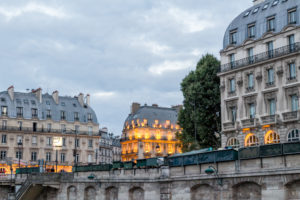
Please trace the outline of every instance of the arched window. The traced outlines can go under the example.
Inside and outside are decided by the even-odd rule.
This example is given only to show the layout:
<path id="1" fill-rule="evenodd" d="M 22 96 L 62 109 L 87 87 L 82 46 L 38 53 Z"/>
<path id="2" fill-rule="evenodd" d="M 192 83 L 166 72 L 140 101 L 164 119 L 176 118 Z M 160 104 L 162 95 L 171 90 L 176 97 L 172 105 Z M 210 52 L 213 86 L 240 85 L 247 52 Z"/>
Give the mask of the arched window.
<path id="1" fill-rule="evenodd" d="M 229 139 L 227 143 L 227 145 L 228 147 L 239 148 L 240 145 L 238 140 L 234 137 L 233 137 Z"/>
<path id="2" fill-rule="evenodd" d="M 299 134 L 299 130 L 297 129 L 293 129 L 293 130 L 289 132 L 288 136 L 288 140 L 289 142 L 298 141 L 300 140 Z"/>
<path id="3" fill-rule="evenodd" d="M 280 136 L 275 132 L 271 130 L 269 131 L 265 134 L 265 144 L 269 144 L 280 143 Z"/>
<path id="4" fill-rule="evenodd" d="M 246 136 L 245 141 L 245 147 L 255 146 L 259 145 L 259 141 L 257 137 L 254 135 L 256 134 L 250 133 Z"/>

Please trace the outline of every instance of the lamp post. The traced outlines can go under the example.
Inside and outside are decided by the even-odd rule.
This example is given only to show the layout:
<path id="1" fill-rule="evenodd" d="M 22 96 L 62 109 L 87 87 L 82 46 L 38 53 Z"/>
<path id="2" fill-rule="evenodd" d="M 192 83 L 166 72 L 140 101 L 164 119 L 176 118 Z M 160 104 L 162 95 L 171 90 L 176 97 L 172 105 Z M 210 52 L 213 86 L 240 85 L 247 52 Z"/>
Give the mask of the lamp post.
<path id="1" fill-rule="evenodd" d="M 209 166 L 205 171 L 206 174 L 210 175 L 214 174 L 216 176 L 218 185 L 223 186 L 223 179 L 219 177 L 218 171 L 215 167 L 211 166 Z"/>
<path id="2" fill-rule="evenodd" d="M 62 139 L 63 141 L 62 137 L 54 137 L 53 140 L 53 145 L 56 152 L 56 161 L 55 159 L 56 165 L 56 174 L 58 171 L 58 151 L 62 146 Z"/>
<path id="3" fill-rule="evenodd" d="M 23 145 L 21 140 L 17 143 L 19 152 L 18 159 L 19 170 L 20 170 L 20 166 L 21 152 L 21 146 Z"/>

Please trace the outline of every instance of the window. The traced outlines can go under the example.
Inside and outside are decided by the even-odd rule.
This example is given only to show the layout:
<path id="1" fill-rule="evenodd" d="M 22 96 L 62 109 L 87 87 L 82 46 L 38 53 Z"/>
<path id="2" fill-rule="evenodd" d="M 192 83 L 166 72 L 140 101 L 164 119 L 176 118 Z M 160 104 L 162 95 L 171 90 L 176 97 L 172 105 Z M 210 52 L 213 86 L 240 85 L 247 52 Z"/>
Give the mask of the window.
<path id="1" fill-rule="evenodd" d="M 32 136 L 32 144 L 35 145 L 37 144 L 37 136 Z"/>
<path id="2" fill-rule="evenodd" d="M 75 162 L 78 163 L 79 161 L 79 154 L 76 154 L 75 157 Z"/>
<path id="3" fill-rule="evenodd" d="M 251 74 L 248 74 L 248 89 L 251 90 L 254 88 L 254 82 L 253 77 L 253 73 L 249 73 Z"/>
<path id="4" fill-rule="evenodd" d="M 268 3 L 264 5 L 262 9 L 263 10 L 267 9 L 269 5 Z"/>
<path id="5" fill-rule="evenodd" d="M 230 84 L 230 93 L 234 93 L 236 88 L 235 87 L 235 79 L 231 79 L 229 80 Z"/>
<path id="6" fill-rule="evenodd" d="M 7 135 L 3 134 L 1 140 L 2 144 L 6 144 L 7 142 Z"/>
<path id="7" fill-rule="evenodd" d="M 79 113 L 78 112 L 74 112 L 74 121 L 79 121 Z"/>
<path id="8" fill-rule="evenodd" d="M 291 24 L 296 24 L 297 23 L 297 19 L 296 15 L 297 15 L 296 11 L 298 10 L 294 9 L 289 11 L 288 12 L 288 23 Z"/>
<path id="9" fill-rule="evenodd" d="M 46 101 L 46 105 L 50 105 L 50 101 Z"/>
<path id="10" fill-rule="evenodd" d="M 88 129 L 88 135 L 91 136 L 92 136 L 93 132 L 93 127 L 89 126 Z"/>
<path id="11" fill-rule="evenodd" d="M 63 138 L 62 142 L 62 146 L 64 146 L 65 148 L 66 144 L 66 138 Z"/>
<path id="12" fill-rule="evenodd" d="M 271 115 L 275 115 L 276 109 L 276 103 L 275 99 L 270 99 L 269 102 L 269 114 Z"/>
<path id="13" fill-rule="evenodd" d="M 236 121 L 236 113 L 237 115 L 236 109 L 237 111 L 236 107 L 231 107 L 231 119 L 232 123 L 235 123 Z"/>
<path id="14" fill-rule="evenodd" d="M 268 77 L 267 84 L 268 85 L 273 85 L 274 83 L 274 72 L 273 68 L 269 68 L 268 70 L 267 68 L 267 77 L 268 75 L 267 79 Z"/>
<path id="15" fill-rule="evenodd" d="M 16 151 L 16 158 L 18 159 L 22 159 L 22 151 Z"/>
<path id="16" fill-rule="evenodd" d="M 4 120 L 2 122 L 2 130 L 6 130 L 7 128 L 7 122 L 8 121 Z"/>
<path id="17" fill-rule="evenodd" d="M 259 142 L 258 138 L 253 134 L 251 133 L 247 135 L 245 139 L 245 147 L 255 146 L 259 145 Z"/>
<path id="18" fill-rule="evenodd" d="M 38 116 L 38 110 L 36 108 L 32 108 L 31 110 L 32 112 L 32 116 L 33 118 L 37 118 Z"/>
<path id="19" fill-rule="evenodd" d="M 64 163 L 65 161 L 65 153 L 61 153 L 61 163 Z"/>
<path id="20" fill-rule="evenodd" d="M 254 61 L 254 57 L 253 48 L 250 48 L 247 50 L 248 52 L 249 63 L 252 64 Z"/>
<path id="21" fill-rule="evenodd" d="M 256 104 L 252 103 L 250 104 L 249 105 L 249 113 L 250 117 L 249 115 L 250 119 L 254 119 L 255 117 L 255 105 Z"/>
<path id="22" fill-rule="evenodd" d="M 61 120 L 66 120 L 66 115 L 65 111 L 61 111 Z"/>
<path id="23" fill-rule="evenodd" d="M 23 142 L 23 137 L 21 136 L 17 136 L 17 143 L 18 143 L 22 144 Z"/>
<path id="24" fill-rule="evenodd" d="M 61 131 L 62 133 L 66 133 L 66 125 L 65 124 L 61 124 Z"/>
<path id="25" fill-rule="evenodd" d="M 23 117 L 23 107 L 17 107 L 17 117 Z"/>
<path id="26" fill-rule="evenodd" d="M 31 155 L 31 161 L 37 161 L 37 152 L 32 152 Z"/>
<path id="27" fill-rule="evenodd" d="M 256 14 L 258 12 L 259 8 L 260 7 L 258 7 L 254 9 L 252 13 L 252 14 Z"/>
<path id="28" fill-rule="evenodd" d="M 88 163 L 91 163 L 92 161 L 92 155 L 90 154 L 88 154 Z"/>
<path id="29" fill-rule="evenodd" d="M 80 139 L 76 138 L 75 141 L 75 147 L 79 147 L 80 145 Z"/>
<path id="30" fill-rule="evenodd" d="M 269 144 L 280 143 L 280 139 L 279 135 L 275 132 L 271 130 L 267 132 L 265 136 L 265 144 Z"/>
<path id="31" fill-rule="evenodd" d="M 300 141 L 299 132 L 299 130 L 297 129 L 293 129 L 295 130 L 290 131 L 288 135 L 288 140 L 289 142 Z"/>
<path id="32" fill-rule="evenodd" d="M 236 31 L 231 31 L 230 34 L 230 44 L 236 44 L 237 42 L 237 31 L 235 30 Z"/>
<path id="33" fill-rule="evenodd" d="M 249 15 L 251 11 L 252 10 L 248 11 L 244 14 L 244 17 L 250 16 Z"/>
<path id="34" fill-rule="evenodd" d="M 279 2 L 279 0 L 275 0 L 272 5 L 272 6 L 276 6 Z"/>
<path id="35" fill-rule="evenodd" d="M 46 152 L 46 161 L 50 162 L 51 160 L 51 152 Z"/>
<path id="36" fill-rule="evenodd" d="M 292 95 L 291 98 L 291 102 L 292 110 L 293 112 L 298 111 L 298 96 L 296 95 Z"/>
<path id="37" fill-rule="evenodd" d="M 270 17 L 272 18 L 268 18 L 267 21 L 267 31 L 275 31 L 275 17 Z"/>
<path id="38" fill-rule="evenodd" d="M 51 146 L 52 144 L 52 138 L 51 137 L 47 137 L 46 140 L 46 144 L 47 146 Z"/>
<path id="39" fill-rule="evenodd" d="M 296 70 L 295 63 L 290 63 L 289 66 L 289 80 L 297 79 L 296 78 Z"/>
<path id="40" fill-rule="evenodd" d="M 89 148 L 93 147 L 93 141 L 94 140 L 90 139 L 88 141 L 88 147 L 91 147 Z"/>
<path id="41" fill-rule="evenodd" d="M 0 154 L 0 160 L 5 160 L 6 158 L 6 151 L 1 151 Z"/>
<path id="42" fill-rule="evenodd" d="M 227 143 L 227 146 L 230 147 L 235 148 L 239 148 L 240 145 L 238 140 L 235 138 L 230 138 Z"/>
<path id="43" fill-rule="evenodd" d="M 49 108 L 46 112 L 46 115 L 47 119 L 51 119 L 51 110 Z"/>
<path id="44" fill-rule="evenodd" d="M 1 102 L 6 102 L 6 99 L 5 98 L 1 98 Z"/>
<path id="45" fill-rule="evenodd" d="M 65 102 L 61 102 L 61 106 L 65 106 Z"/>
<path id="46" fill-rule="evenodd" d="M 36 105 L 36 102 L 33 100 L 31 100 L 31 104 L 34 105 Z"/>
<path id="47" fill-rule="evenodd" d="M 295 50 L 295 39 L 294 35 L 289 35 L 291 36 L 288 36 L 289 50 L 292 52 L 296 51 Z"/>
<path id="48" fill-rule="evenodd" d="M 235 66 L 235 54 L 230 54 L 229 56 L 231 68 L 234 68 Z"/>
<path id="49" fill-rule="evenodd" d="M 75 132 L 76 134 L 79 133 L 80 129 L 80 126 L 79 125 L 75 125 Z"/>
<path id="50" fill-rule="evenodd" d="M 248 25 L 248 38 L 254 38 L 255 36 L 255 24 L 252 24 Z"/>
<path id="51" fill-rule="evenodd" d="M 7 106 L 2 106 L 1 109 L 1 115 L 3 116 L 7 116 L 8 115 L 8 111 Z"/>
<path id="52" fill-rule="evenodd" d="M 20 130 L 21 132 L 22 128 L 22 121 L 18 121 L 18 130 Z"/>
<path id="53" fill-rule="evenodd" d="M 88 113 L 88 121 L 92 121 L 92 114 L 90 113 Z"/>
<path id="54" fill-rule="evenodd" d="M 28 99 L 24 99 L 23 102 L 24 104 L 29 105 L 29 103 Z"/>
<path id="55" fill-rule="evenodd" d="M 52 126 L 51 122 L 50 124 L 49 122 L 47 125 L 47 131 L 50 132 L 51 132 Z"/>
<path id="56" fill-rule="evenodd" d="M 269 58 L 273 58 L 274 54 L 273 47 L 273 41 L 267 43 L 268 56 Z"/>

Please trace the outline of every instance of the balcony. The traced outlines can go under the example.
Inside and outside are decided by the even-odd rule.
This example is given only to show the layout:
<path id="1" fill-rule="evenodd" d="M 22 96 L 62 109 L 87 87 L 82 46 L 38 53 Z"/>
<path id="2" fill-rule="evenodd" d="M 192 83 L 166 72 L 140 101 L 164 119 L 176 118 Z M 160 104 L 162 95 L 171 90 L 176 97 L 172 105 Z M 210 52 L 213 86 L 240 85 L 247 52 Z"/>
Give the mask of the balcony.
<path id="1" fill-rule="evenodd" d="M 277 117 L 279 116 L 275 115 L 269 115 L 261 117 L 262 126 L 263 125 L 275 124 L 277 121 Z"/>
<path id="2" fill-rule="evenodd" d="M 288 55 L 294 53 L 299 53 L 300 51 L 300 42 L 294 44 L 285 46 L 275 49 L 271 51 L 267 51 L 253 56 L 244 58 L 236 61 L 235 62 L 231 62 L 220 66 L 219 71 L 219 73 L 227 72 L 232 70 L 237 69 L 244 67 L 248 65 L 260 63 L 266 61 Z"/>
<path id="3" fill-rule="evenodd" d="M 283 121 L 286 122 L 295 121 L 299 119 L 298 111 L 291 111 L 293 112 L 289 112 L 283 113 Z"/>
<path id="4" fill-rule="evenodd" d="M 248 128 L 257 126 L 256 125 L 256 120 L 258 119 L 254 118 L 248 118 L 250 119 L 245 119 L 241 121 L 242 123 L 243 128 Z"/>
<path id="5" fill-rule="evenodd" d="M 224 131 L 235 130 L 236 128 L 236 123 L 234 122 L 226 122 L 228 123 L 223 123 L 223 125 Z"/>
<path id="6" fill-rule="evenodd" d="M 47 116 L 46 114 L 46 117 L 47 119 L 51 119 L 52 116 L 48 114 Z"/>
<path id="7" fill-rule="evenodd" d="M 5 132 L 9 131 L 16 132 L 28 133 L 32 132 L 49 133 L 49 132 L 54 133 L 62 133 L 62 131 L 62 129 L 51 129 L 51 130 L 43 128 L 24 127 L 13 126 L 0 126 L 0 132 L 5 131 Z M 80 135 L 88 135 L 88 131 L 77 131 L 76 135 L 77 134 Z M 75 132 L 73 131 L 75 130 L 64 130 L 64 132 L 63 133 L 68 134 L 75 134 Z"/>

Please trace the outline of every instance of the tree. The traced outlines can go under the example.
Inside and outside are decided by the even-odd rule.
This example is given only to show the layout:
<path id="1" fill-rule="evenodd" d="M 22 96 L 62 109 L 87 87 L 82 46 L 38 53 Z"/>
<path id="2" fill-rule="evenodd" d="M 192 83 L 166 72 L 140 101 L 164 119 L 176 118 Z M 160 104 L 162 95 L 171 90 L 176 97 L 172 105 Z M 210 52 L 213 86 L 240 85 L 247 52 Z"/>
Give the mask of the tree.
<path id="1" fill-rule="evenodd" d="M 220 130 L 220 95 L 219 86 L 220 82 L 217 73 L 220 63 L 213 55 L 209 54 L 203 56 L 197 64 L 195 71 L 191 71 L 183 80 L 181 84 L 181 90 L 184 96 L 183 107 L 179 113 L 178 121 L 182 129 L 183 129 L 181 133 L 177 133 L 177 137 L 181 142 L 181 147 L 184 152 L 202 148 L 213 147 L 218 147 L 220 142 L 216 135 Z"/>

